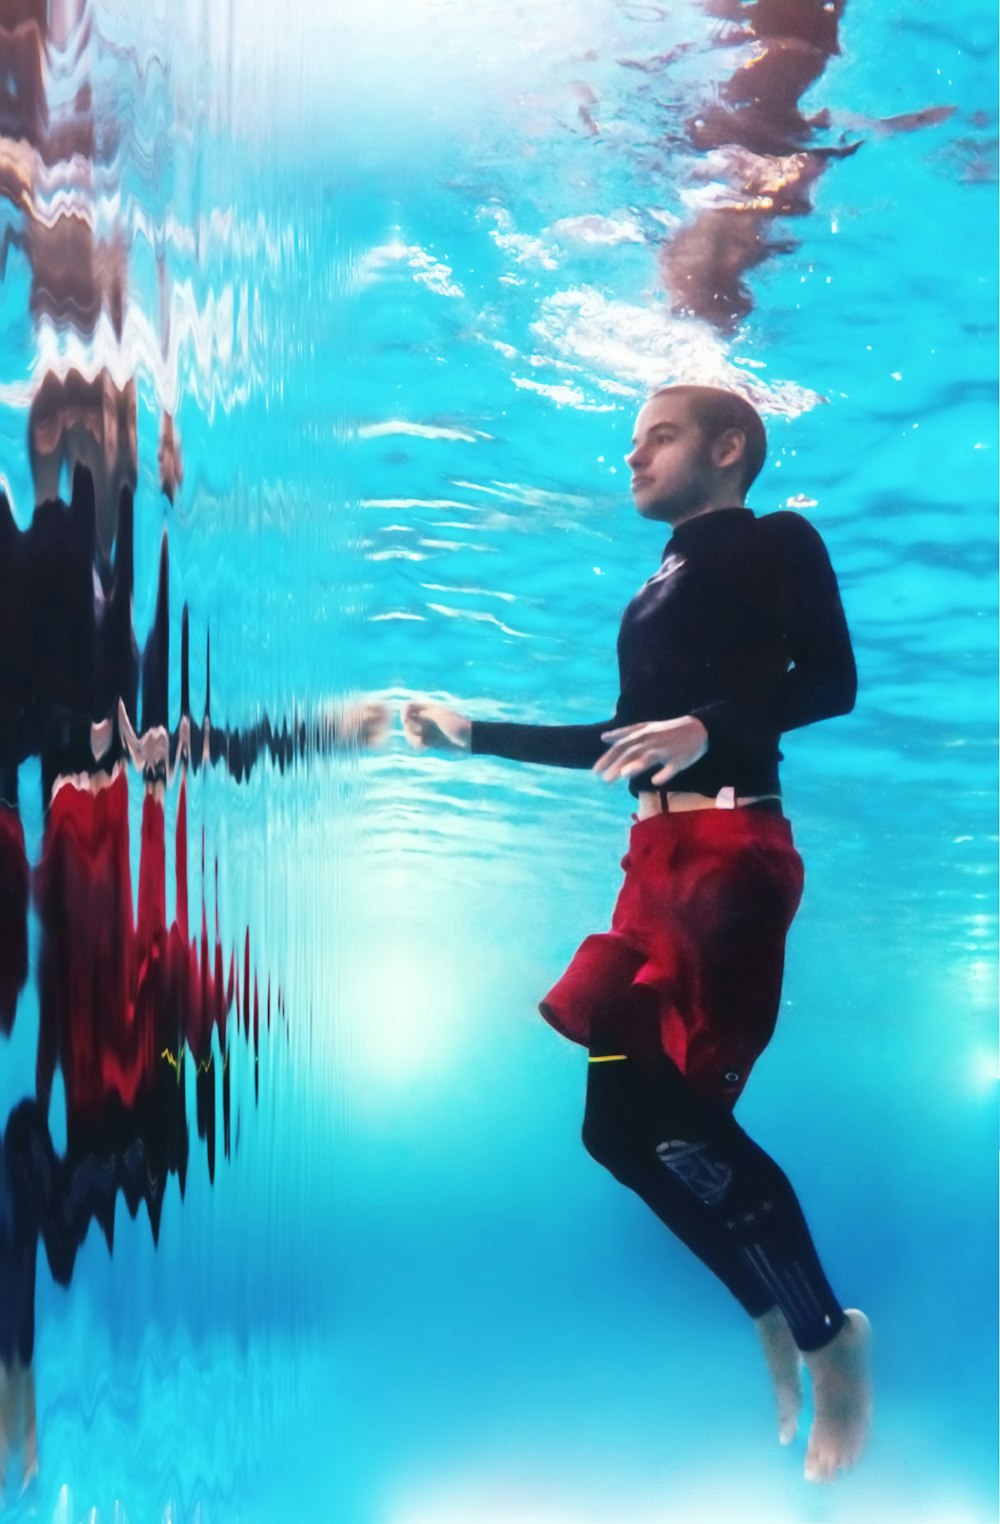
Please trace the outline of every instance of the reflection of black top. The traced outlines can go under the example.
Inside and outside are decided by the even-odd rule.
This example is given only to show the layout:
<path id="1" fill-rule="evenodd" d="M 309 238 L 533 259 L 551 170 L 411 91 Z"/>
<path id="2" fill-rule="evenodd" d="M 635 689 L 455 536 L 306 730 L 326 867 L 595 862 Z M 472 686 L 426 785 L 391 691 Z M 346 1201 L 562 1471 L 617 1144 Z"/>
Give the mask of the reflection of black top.
<path id="1" fill-rule="evenodd" d="M 617 726 L 694 714 L 706 726 L 710 747 L 703 758 L 671 781 L 670 788 L 713 795 L 727 785 L 743 795 L 778 792 L 779 734 L 852 709 L 856 692 L 856 669 L 836 580 L 821 538 L 803 517 L 787 511 L 758 518 L 747 508 L 712 511 L 679 524 L 665 550 L 661 567 L 636 594 L 624 613 L 618 639 L 620 695 L 613 718 L 591 725 L 542 726 L 473 722 L 471 740 L 472 752 L 567 767 L 591 767 L 606 748 L 600 733 Z M 630 783 L 633 792 L 650 785 L 648 773 Z"/>

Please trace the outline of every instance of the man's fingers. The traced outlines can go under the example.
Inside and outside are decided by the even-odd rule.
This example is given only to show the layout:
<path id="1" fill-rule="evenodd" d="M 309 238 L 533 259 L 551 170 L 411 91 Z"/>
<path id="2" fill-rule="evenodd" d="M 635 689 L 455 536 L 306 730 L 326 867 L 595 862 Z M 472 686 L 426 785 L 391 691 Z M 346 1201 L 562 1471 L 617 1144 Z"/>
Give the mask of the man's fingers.
<path id="1" fill-rule="evenodd" d="M 641 774 L 655 764 L 656 758 L 643 757 L 621 765 L 616 771 L 615 778 L 628 779 Z"/>
<path id="2" fill-rule="evenodd" d="M 665 755 L 662 745 L 655 748 L 640 741 L 622 741 L 610 748 L 594 767 L 608 784 L 620 778 L 632 778 L 652 768 L 659 769 L 650 781 L 657 787 L 671 778 L 678 772 L 678 760 Z"/>
<path id="3" fill-rule="evenodd" d="M 664 759 L 643 751 L 619 757 L 608 766 L 601 770 L 601 775 L 606 782 L 610 783 L 620 778 L 632 777 L 643 772 L 648 768 Z"/>
<path id="4" fill-rule="evenodd" d="M 608 749 L 595 765 L 595 771 L 606 775 L 613 769 L 618 769 L 624 763 L 629 763 L 641 758 L 648 758 L 650 763 L 663 760 L 662 756 L 652 753 L 640 742 L 630 742 L 624 741 L 617 743 Z"/>
<path id="5" fill-rule="evenodd" d="M 630 751 L 615 758 L 610 765 L 603 770 L 605 776 L 612 774 L 616 776 L 629 771 L 642 771 L 645 767 L 664 760 L 660 757 L 655 757 L 643 752 Z"/>
<path id="6" fill-rule="evenodd" d="M 694 764 L 707 750 L 707 732 L 697 717 L 688 717 L 660 722 L 643 722 L 602 732 L 602 739 L 608 743 L 607 749 L 594 765 L 594 771 L 609 783 L 621 778 L 632 778 L 650 770 L 652 786 L 661 787 Z"/>
<path id="7" fill-rule="evenodd" d="M 404 735 L 408 743 L 415 749 L 425 749 L 433 746 L 433 739 L 439 728 L 427 713 L 425 704 L 416 701 L 411 701 L 404 705 L 401 716 Z"/>
<path id="8" fill-rule="evenodd" d="M 596 771 L 600 772 L 617 763 L 623 758 L 634 753 L 641 743 L 624 739 L 611 744 L 594 765 Z"/>
<path id="9" fill-rule="evenodd" d="M 613 747 L 629 741 L 639 742 L 648 730 L 647 722 L 641 722 L 614 729 L 601 733 L 601 739 Z"/>
<path id="10" fill-rule="evenodd" d="M 425 725 L 425 718 L 422 705 L 414 700 L 405 704 L 401 711 L 401 721 L 405 737 L 411 745 L 419 745 L 422 741 Z"/>

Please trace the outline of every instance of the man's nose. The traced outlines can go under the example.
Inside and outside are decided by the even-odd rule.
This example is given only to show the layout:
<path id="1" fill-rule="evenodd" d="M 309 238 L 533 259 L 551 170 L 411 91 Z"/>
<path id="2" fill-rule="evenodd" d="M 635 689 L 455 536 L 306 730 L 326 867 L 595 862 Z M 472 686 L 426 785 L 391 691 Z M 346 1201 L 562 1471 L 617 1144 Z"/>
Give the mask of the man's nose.
<path id="1" fill-rule="evenodd" d="M 628 453 L 625 458 L 626 465 L 629 469 L 634 471 L 641 458 L 641 449 L 637 446 Z"/>

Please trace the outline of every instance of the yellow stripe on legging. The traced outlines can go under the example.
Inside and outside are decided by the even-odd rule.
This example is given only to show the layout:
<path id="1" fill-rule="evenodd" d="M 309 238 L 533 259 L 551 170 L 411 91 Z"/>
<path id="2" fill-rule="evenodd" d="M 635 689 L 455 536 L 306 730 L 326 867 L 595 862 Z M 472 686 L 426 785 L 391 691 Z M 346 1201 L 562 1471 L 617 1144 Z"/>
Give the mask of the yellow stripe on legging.
<path id="1" fill-rule="evenodd" d="M 589 1055 L 589 1063 L 599 1063 L 615 1061 L 627 1061 L 627 1055 L 622 1054 L 618 1055 Z"/>

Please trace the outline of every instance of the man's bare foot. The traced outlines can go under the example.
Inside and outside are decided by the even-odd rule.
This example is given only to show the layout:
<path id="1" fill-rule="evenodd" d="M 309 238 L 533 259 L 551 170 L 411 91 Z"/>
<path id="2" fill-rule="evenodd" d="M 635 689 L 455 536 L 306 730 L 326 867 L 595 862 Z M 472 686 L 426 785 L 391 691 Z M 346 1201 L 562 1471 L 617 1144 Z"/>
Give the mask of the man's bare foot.
<path id="1" fill-rule="evenodd" d="M 846 1314 L 847 1322 L 830 1343 L 821 1349 L 803 1356 L 810 1373 L 813 1390 L 814 1417 L 806 1455 L 805 1478 L 815 1482 L 834 1481 L 838 1470 L 847 1470 L 857 1462 L 866 1447 L 873 1411 L 873 1393 L 870 1366 L 871 1324 L 862 1312 L 851 1308 Z"/>
<path id="2" fill-rule="evenodd" d="M 779 1440 L 782 1445 L 789 1445 L 795 1437 L 802 1400 L 801 1369 L 801 1356 L 784 1315 L 775 1307 L 754 1322 L 775 1388 L 779 1428 Z"/>

